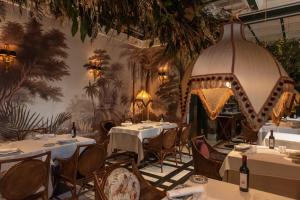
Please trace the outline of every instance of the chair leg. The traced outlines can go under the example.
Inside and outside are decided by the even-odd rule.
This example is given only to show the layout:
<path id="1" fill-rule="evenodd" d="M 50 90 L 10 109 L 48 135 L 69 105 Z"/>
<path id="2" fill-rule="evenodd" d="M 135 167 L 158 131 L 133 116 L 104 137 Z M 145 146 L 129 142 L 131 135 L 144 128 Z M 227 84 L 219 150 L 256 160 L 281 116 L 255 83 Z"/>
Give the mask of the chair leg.
<path id="1" fill-rule="evenodd" d="M 163 160 L 164 156 L 162 152 L 160 155 L 160 161 L 161 169 L 161 173 L 163 173 Z"/>
<path id="2" fill-rule="evenodd" d="M 182 151 L 183 147 L 181 146 L 179 146 L 179 150 L 180 162 L 182 162 Z"/>
<path id="3" fill-rule="evenodd" d="M 176 148 L 174 153 L 175 155 L 175 160 L 176 166 L 178 166 L 177 157 L 177 151 Z"/>
<path id="4" fill-rule="evenodd" d="M 189 144 L 186 144 L 186 146 L 188 150 L 189 157 L 191 157 L 190 147 Z"/>
<path id="5" fill-rule="evenodd" d="M 77 200 L 78 199 L 76 189 L 76 185 L 72 188 L 71 192 L 72 194 L 72 198 L 73 200 Z"/>

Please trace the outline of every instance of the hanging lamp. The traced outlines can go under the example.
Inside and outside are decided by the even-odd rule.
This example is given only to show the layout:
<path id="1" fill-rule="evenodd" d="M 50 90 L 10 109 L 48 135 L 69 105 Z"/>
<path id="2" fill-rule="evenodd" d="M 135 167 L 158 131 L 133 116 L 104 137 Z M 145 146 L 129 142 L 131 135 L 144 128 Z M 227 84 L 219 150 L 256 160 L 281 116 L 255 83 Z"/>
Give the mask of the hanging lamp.
<path id="1" fill-rule="evenodd" d="M 286 104 L 293 95 L 294 83 L 280 64 L 266 49 L 256 44 L 245 39 L 244 30 L 244 24 L 236 22 L 232 22 L 224 25 L 224 31 L 218 43 L 204 50 L 200 55 L 196 61 L 186 85 L 180 89 L 185 89 L 181 105 L 182 115 L 186 116 L 187 104 L 191 94 L 195 94 L 199 96 L 210 118 L 215 119 L 219 114 L 230 96 L 234 95 L 242 112 L 246 118 L 249 125 L 252 129 L 257 131 L 270 117 L 278 124 L 284 112 L 288 106 Z"/>

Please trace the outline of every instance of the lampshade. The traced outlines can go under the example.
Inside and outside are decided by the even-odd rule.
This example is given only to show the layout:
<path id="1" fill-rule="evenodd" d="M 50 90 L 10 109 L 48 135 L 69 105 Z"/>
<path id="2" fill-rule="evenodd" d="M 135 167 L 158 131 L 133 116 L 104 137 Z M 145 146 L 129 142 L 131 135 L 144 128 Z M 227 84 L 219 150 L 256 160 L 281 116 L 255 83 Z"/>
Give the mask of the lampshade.
<path id="1" fill-rule="evenodd" d="M 151 101 L 152 103 L 152 99 L 151 95 L 144 90 L 141 90 L 137 95 L 135 99 L 136 104 L 137 103 L 141 103 L 144 107 L 147 107 L 148 106 Z"/>
<path id="2" fill-rule="evenodd" d="M 215 119 L 219 114 L 230 96 L 234 95 L 242 112 L 246 118 L 249 125 L 253 130 L 257 130 L 272 116 L 274 121 L 278 123 L 287 106 L 288 101 L 293 95 L 294 83 L 280 64 L 266 49 L 252 42 L 246 41 L 244 34 L 244 27 L 242 23 L 230 23 L 224 25 L 223 35 L 218 43 L 204 50 L 197 59 L 192 70 L 188 75 L 189 76 L 186 81 L 186 85 L 181 86 L 183 97 L 181 104 L 182 115 L 186 114 L 186 107 L 191 94 L 195 94 L 199 96 L 210 118 Z"/>

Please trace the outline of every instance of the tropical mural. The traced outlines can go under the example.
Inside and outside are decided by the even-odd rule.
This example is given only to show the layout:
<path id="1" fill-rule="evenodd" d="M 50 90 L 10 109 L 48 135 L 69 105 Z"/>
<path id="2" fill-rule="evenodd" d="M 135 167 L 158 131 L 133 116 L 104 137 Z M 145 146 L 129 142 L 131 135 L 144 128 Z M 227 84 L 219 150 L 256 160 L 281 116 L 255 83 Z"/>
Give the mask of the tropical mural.
<path id="1" fill-rule="evenodd" d="M 145 109 L 133 104 L 134 99 L 140 90 L 144 89 L 149 92 L 153 100 L 149 107 L 150 115 L 150 120 L 159 120 L 162 114 L 167 121 L 176 121 L 180 120 L 179 101 L 179 84 L 182 77 L 180 71 L 183 65 L 178 65 L 164 53 L 164 48 L 159 47 L 145 48 L 138 48 L 104 36 L 99 37 L 91 43 L 87 42 L 83 43 L 80 39 L 72 36 L 69 30 L 70 26 L 53 25 L 51 20 L 41 20 L 35 17 L 9 16 L 4 9 L 1 13 L 0 30 L 0 47 L 6 46 L 16 52 L 16 57 L 10 64 L 0 61 L 0 140 L 22 140 L 36 132 L 43 133 L 64 133 L 69 132 L 71 124 L 74 121 L 80 134 L 94 135 L 98 133 L 101 121 L 113 120 L 119 123 L 128 119 L 139 121 L 145 119 Z M 168 66 L 167 80 L 160 81 L 158 72 L 161 66 Z M 88 68 L 90 62 L 97 60 L 102 69 L 96 73 Z"/>

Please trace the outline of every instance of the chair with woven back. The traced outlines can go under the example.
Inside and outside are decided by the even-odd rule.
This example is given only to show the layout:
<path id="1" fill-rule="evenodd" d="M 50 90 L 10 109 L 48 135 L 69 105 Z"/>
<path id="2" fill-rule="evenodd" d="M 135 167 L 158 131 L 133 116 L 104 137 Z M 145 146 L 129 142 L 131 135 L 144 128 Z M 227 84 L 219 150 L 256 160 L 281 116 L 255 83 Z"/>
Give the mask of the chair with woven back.
<path id="1" fill-rule="evenodd" d="M 138 194 L 139 192 L 139 196 L 133 196 L 137 199 L 142 200 L 154 200 L 163 199 L 166 195 L 167 194 L 163 191 L 158 190 L 155 186 L 151 185 L 148 181 L 144 179 L 134 161 L 131 162 L 132 165 L 132 169 L 130 171 L 135 177 L 138 182 L 139 186 L 134 189 L 139 189 Z M 123 168 L 120 163 L 119 164 L 115 164 L 107 168 L 105 175 L 100 178 L 98 174 L 94 173 L 95 200 L 108 200 L 107 194 L 111 191 L 108 187 L 112 186 L 109 183 L 110 176 L 113 176 L 112 172 L 117 169 Z M 120 182 L 122 178 L 118 178 L 118 183 L 115 183 L 123 186 L 122 190 L 123 193 L 132 192 L 132 190 L 130 191 L 124 191 L 123 189 L 128 189 L 131 187 L 126 184 L 120 183 Z M 127 165 L 130 164 L 130 160 L 126 162 L 121 164 Z M 133 176 L 126 176 L 127 179 Z M 135 182 L 131 182 L 132 186 Z"/>
<path id="2" fill-rule="evenodd" d="M 1 176 L 0 183 L 0 200 L 2 195 L 2 197 L 8 200 L 30 200 L 39 199 L 48 200 L 48 192 L 49 176 L 51 152 L 45 152 L 37 155 L 20 158 L 4 160 L 0 160 L 0 172 L 4 167 L 2 166 L 15 164 L 6 171 L 4 170 Z"/>
<path id="3" fill-rule="evenodd" d="M 246 121 L 242 121 L 241 123 L 242 129 L 241 136 L 243 140 L 247 143 L 248 143 L 252 144 L 257 142 L 258 138 L 258 131 L 255 131 L 250 128 Z"/>
<path id="4" fill-rule="evenodd" d="M 104 170 L 107 151 L 107 142 L 100 144 L 96 144 L 82 145 L 78 146 L 76 150 L 73 155 L 69 158 L 65 159 L 57 159 L 53 160 L 58 163 L 58 170 L 57 179 L 61 182 L 65 183 L 69 187 L 72 194 L 72 199 L 77 199 L 83 189 L 90 189 L 93 187 L 89 184 L 93 179 L 93 172 L 102 173 Z M 77 194 L 77 185 L 81 186 Z"/>
<path id="5" fill-rule="evenodd" d="M 100 131 L 99 140 L 101 143 L 107 140 L 109 140 L 109 135 L 108 135 L 111 128 L 115 127 L 116 126 L 116 122 L 113 120 L 104 120 L 106 121 L 101 121 L 100 124 Z"/>
<path id="6" fill-rule="evenodd" d="M 166 129 L 161 132 L 158 136 L 151 138 L 144 138 L 142 144 L 143 142 L 143 148 L 145 152 L 145 156 L 147 153 L 151 153 L 159 160 L 161 171 L 162 173 L 163 171 L 163 162 L 165 158 L 169 155 L 173 155 L 175 159 L 176 165 L 177 167 L 177 159 L 176 155 L 177 155 L 176 143 L 177 133 L 177 129 L 175 128 L 171 128 L 173 129 Z"/>
<path id="7" fill-rule="evenodd" d="M 204 175 L 210 178 L 221 180 L 221 178 L 219 174 L 219 170 L 224 160 L 227 155 L 223 153 L 219 152 L 209 145 L 205 138 L 205 136 L 198 136 L 193 138 L 192 139 L 192 148 L 194 167 L 194 174 L 197 174 Z"/>
<path id="8" fill-rule="evenodd" d="M 176 144 L 177 145 L 180 156 L 180 160 L 182 161 L 182 157 L 183 149 L 185 146 L 187 149 L 190 157 L 190 148 L 189 139 L 191 127 L 191 124 L 183 124 L 179 126 L 178 131 L 177 139 Z"/>

